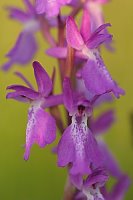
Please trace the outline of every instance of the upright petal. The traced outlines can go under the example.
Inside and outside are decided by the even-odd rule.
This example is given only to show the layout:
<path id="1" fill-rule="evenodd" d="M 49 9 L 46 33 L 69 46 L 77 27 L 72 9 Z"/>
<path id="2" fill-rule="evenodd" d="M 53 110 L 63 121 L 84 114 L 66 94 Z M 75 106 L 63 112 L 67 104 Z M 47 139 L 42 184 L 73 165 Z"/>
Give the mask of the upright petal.
<path id="1" fill-rule="evenodd" d="M 91 32 L 91 22 L 89 12 L 86 8 L 85 10 L 84 8 L 83 13 L 81 25 L 80 31 L 83 38 L 85 42 L 89 39 Z"/>
<path id="2" fill-rule="evenodd" d="M 36 80 L 38 86 L 38 90 L 40 94 L 41 93 L 43 96 L 47 97 L 50 93 L 52 90 L 52 81 L 45 70 L 41 65 L 39 62 L 35 61 L 33 63 L 34 72 Z"/>
<path id="3" fill-rule="evenodd" d="M 66 23 L 66 37 L 68 44 L 72 47 L 77 50 L 81 50 L 83 48 L 84 42 L 84 41 L 81 35 L 75 22 L 73 18 L 72 17 L 68 17 Z"/>
<path id="4" fill-rule="evenodd" d="M 64 98 L 64 104 L 67 109 L 69 112 L 70 113 L 73 111 L 74 107 L 73 93 L 72 90 L 70 83 L 70 79 L 69 78 L 65 78 L 63 84 L 63 92 L 64 96 L 63 94 Z"/>
<path id="5" fill-rule="evenodd" d="M 26 132 L 26 142 L 24 158 L 26 160 L 28 160 L 30 154 L 30 150 L 33 144 L 36 143 L 42 148 L 46 146 L 46 145 L 51 143 L 55 140 L 56 136 L 56 124 L 54 118 L 42 109 L 40 106 L 36 105 L 32 105 L 29 110 L 28 117 L 28 122 Z"/>
<path id="6" fill-rule="evenodd" d="M 45 1 L 46 9 L 46 15 L 49 17 L 53 17 L 58 15 L 60 10 L 60 5 L 57 0 L 49 0 L 51 1 L 47 0 Z"/>
<path id="7" fill-rule="evenodd" d="M 99 33 L 104 30 L 105 30 L 106 27 L 111 26 L 108 22 L 107 24 L 104 24 L 102 25 L 98 28 L 96 30 L 91 36 L 86 43 L 87 47 L 91 49 L 93 49 L 97 48 L 103 43 L 108 43 L 112 41 L 112 35 L 110 34 L 106 31 L 103 32 L 105 33 L 101 32 L 103 33 Z"/>

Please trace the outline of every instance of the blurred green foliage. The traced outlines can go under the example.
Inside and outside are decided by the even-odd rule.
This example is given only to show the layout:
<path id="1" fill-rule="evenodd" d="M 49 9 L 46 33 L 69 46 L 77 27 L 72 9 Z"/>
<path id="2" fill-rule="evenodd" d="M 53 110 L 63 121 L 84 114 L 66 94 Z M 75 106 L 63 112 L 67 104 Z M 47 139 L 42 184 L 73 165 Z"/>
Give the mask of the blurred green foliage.
<path id="1" fill-rule="evenodd" d="M 55 145 L 59 138 L 57 140 L 53 145 L 44 149 L 40 149 L 35 145 L 32 149 L 30 158 L 28 162 L 23 161 L 23 157 L 25 138 L 25 131 L 27 116 L 27 111 L 28 105 L 5 99 L 6 91 L 6 86 L 15 83 L 21 83 L 21 80 L 14 76 L 13 71 L 20 71 L 30 79 L 34 83 L 33 71 L 30 62 L 29 65 L 24 67 L 18 66 L 17 65 L 7 73 L 0 72 L 0 150 L 0 199 L 3 200 L 52 200 L 58 200 L 62 197 L 66 174 L 66 170 L 57 168 L 56 163 L 56 156 L 51 153 L 51 148 Z M 133 4 L 132 0 L 125 1 L 117 0 L 112 0 L 109 4 L 104 7 L 106 22 L 110 22 L 112 25 L 111 32 L 114 36 L 114 42 L 115 52 L 111 53 L 103 49 L 103 56 L 106 64 L 112 75 L 126 91 L 126 95 L 115 102 L 114 106 L 117 113 L 117 122 L 111 129 L 105 138 L 110 148 L 115 155 L 124 171 L 130 175 L 131 179 L 133 178 L 133 139 L 130 127 L 130 119 L 129 121 L 130 114 L 133 110 L 133 49 L 133 10 L 132 12 Z M 17 0 L 0 0 L 0 7 L 0 65 L 6 61 L 5 55 L 15 42 L 18 35 L 22 28 L 20 24 L 12 20 L 9 20 L 7 16 L 7 11 L 3 8 L 7 5 L 14 5 L 23 7 L 22 2 Z M 55 60 L 48 57 L 44 54 L 44 50 L 49 46 L 43 40 L 40 33 L 38 35 L 38 41 L 40 49 L 35 58 L 35 60 L 39 60 L 46 68 L 50 75 L 52 72 L 52 67 L 55 66 Z M 131 187 L 125 199 L 127 200 L 131 200 L 133 195 L 133 191 Z M 57 75 L 56 84 L 56 91 L 59 91 L 59 79 Z"/>

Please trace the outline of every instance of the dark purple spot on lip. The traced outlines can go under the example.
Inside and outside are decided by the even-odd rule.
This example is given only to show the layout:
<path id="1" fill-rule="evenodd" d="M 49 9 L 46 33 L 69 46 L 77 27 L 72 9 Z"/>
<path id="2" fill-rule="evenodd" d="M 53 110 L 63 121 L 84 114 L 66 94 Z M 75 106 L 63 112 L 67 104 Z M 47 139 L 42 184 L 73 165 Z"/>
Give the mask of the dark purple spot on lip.
<path id="1" fill-rule="evenodd" d="M 85 109 L 85 106 L 81 105 L 79 105 L 78 108 L 79 115 L 82 115 Z"/>

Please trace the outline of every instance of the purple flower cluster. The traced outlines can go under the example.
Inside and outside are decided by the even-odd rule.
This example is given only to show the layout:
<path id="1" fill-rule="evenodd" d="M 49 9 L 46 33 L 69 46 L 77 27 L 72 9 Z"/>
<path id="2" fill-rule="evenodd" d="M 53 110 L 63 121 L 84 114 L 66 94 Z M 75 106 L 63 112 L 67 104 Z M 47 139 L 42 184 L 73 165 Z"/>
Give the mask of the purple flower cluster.
<path id="1" fill-rule="evenodd" d="M 93 110 L 97 109 L 105 103 L 110 102 L 124 94 L 124 90 L 120 88 L 116 82 L 111 76 L 103 61 L 100 48 L 104 44 L 107 49 L 111 50 L 112 35 L 108 32 L 107 28 L 111 26 L 110 23 L 105 23 L 102 10 L 102 4 L 107 3 L 107 0 L 87 0 L 83 1 L 77 0 L 36 0 L 34 5 L 28 0 L 23 0 L 26 7 L 26 11 L 13 7 L 7 7 L 10 18 L 17 20 L 23 24 L 23 28 L 14 46 L 6 56 L 10 59 L 1 68 L 6 71 L 15 64 L 25 65 L 32 60 L 38 48 L 37 41 L 35 38 L 35 32 L 40 31 L 51 47 L 45 51 L 47 55 L 58 59 L 62 91 L 60 94 L 54 94 L 55 76 L 55 69 L 51 79 L 45 70 L 38 61 L 33 61 L 33 66 L 34 74 L 38 89 L 36 91 L 29 82 L 21 73 L 15 73 L 25 82 L 26 86 L 18 85 L 11 85 L 6 88 L 12 91 L 7 94 L 7 98 L 23 102 L 28 102 L 30 105 L 28 112 L 28 119 L 26 131 L 26 139 L 24 159 L 28 161 L 32 145 L 36 143 L 42 148 L 56 140 L 56 125 L 60 131 L 61 137 L 57 146 L 54 150 L 57 155 L 58 159 L 57 163 L 59 167 L 67 167 L 68 171 L 68 183 L 69 187 L 65 189 L 65 200 L 68 192 L 71 194 L 68 200 L 122 200 L 130 184 L 128 176 L 123 173 L 115 159 L 102 138 L 102 134 L 106 133 L 115 121 L 115 114 L 114 110 L 107 110 L 95 118 L 93 114 Z M 59 105 L 64 105 L 66 116 L 67 125 L 64 126 L 62 117 L 60 111 Z M 117 180 L 111 191 L 108 190 L 107 183 L 109 177 L 113 177 Z M 82 12 L 82 18 L 79 29 L 74 19 L 81 10 Z M 69 6 L 72 10 L 67 16 L 62 14 L 62 6 Z M 50 31 L 52 28 L 56 28 L 58 32 L 58 38 L 55 40 Z M 74 187 L 74 191 L 69 191 L 70 186 Z"/>

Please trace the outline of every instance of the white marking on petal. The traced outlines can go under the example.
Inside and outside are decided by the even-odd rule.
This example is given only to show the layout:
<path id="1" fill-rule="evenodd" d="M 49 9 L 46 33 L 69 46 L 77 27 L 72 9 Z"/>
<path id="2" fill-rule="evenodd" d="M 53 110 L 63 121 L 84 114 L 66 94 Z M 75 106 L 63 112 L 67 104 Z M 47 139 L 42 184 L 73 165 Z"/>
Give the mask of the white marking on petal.
<path id="1" fill-rule="evenodd" d="M 95 189 L 91 187 L 92 188 L 87 189 L 83 189 L 83 193 L 86 195 L 87 199 L 88 200 L 96 200 L 94 199 L 101 200 L 105 200 L 99 189 L 99 187 L 96 187 Z"/>
<path id="2" fill-rule="evenodd" d="M 86 141 L 88 132 L 87 121 L 87 115 L 85 113 L 81 116 L 79 117 L 78 115 L 76 112 L 72 117 L 72 138 L 75 145 L 75 149 L 77 157 L 83 159 L 85 157 L 85 153 L 84 148 Z M 79 122 L 78 123 L 78 118 L 79 118 Z"/>
<path id="3" fill-rule="evenodd" d="M 90 60 L 92 60 L 96 61 L 96 58 L 92 50 L 90 50 L 85 44 L 84 47 L 83 46 L 82 51 L 83 55 L 87 56 Z"/>
<path id="4" fill-rule="evenodd" d="M 34 19 L 31 19 L 27 21 L 24 25 L 24 31 L 29 32 L 34 32 L 38 31 L 40 27 L 40 22 L 39 24 L 38 20 Z"/>
<path id="5" fill-rule="evenodd" d="M 33 135 L 33 130 L 35 129 L 33 129 L 36 123 L 36 119 L 35 117 L 38 110 L 41 106 L 42 102 L 43 101 L 33 101 L 30 108 L 29 107 L 28 117 L 28 121 L 26 131 L 26 144 L 30 144 L 28 143 L 30 142 Z"/>

